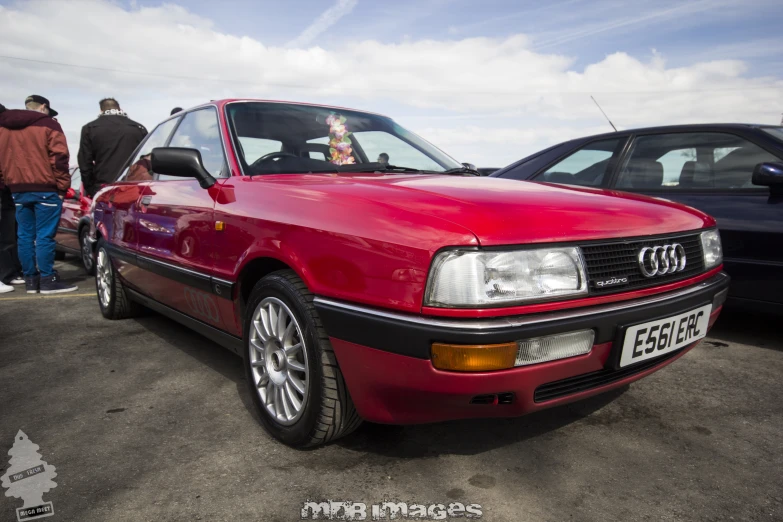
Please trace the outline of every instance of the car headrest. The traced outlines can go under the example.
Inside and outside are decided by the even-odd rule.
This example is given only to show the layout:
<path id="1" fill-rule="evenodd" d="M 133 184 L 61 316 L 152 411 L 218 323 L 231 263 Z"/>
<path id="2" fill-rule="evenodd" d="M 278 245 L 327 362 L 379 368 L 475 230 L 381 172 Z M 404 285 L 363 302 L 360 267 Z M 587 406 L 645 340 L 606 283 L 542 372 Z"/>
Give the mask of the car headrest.
<path id="1" fill-rule="evenodd" d="M 309 156 L 308 152 L 319 152 L 323 153 L 325 158 L 329 158 L 330 156 L 329 148 L 330 148 L 328 144 L 314 143 L 306 143 L 299 145 L 300 153 L 304 158 Z"/>
<path id="2" fill-rule="evenodd" d="M 565 172 L 560 172 L 556 171 L 554 172 L 550 172 L 545 175 L 545 181 L 553 183 L 569 184 L 574 182 L 574 177 L 572 174 Z"/>
<path id="3" fill-rule="evenodd" d="M 688 161 L 683 164 L 679 180 L 679 185 L 686 188 L 691 187 L 702 187 L 711 186 L 713 181 L 712 170 L 709 164 L 693 161 Z"/>
<path id="4" fill-rule="evenodd" d="M 684 187 L 689 187 L 693 185 L 693 180 L 694 170 L 696 163 L 695 161 L 686 161 L 683 165 L 679 179 L 679 186 Z"/>
<path id="5" fill-rule="evenodd" d="M 635 188 L 657 188 L 662 186 L 664 171 L 661 163 L 652 159 L 641 158 L 630 161 L 627 168 L 627 174 L 631 182 L 631 186 Z"/>

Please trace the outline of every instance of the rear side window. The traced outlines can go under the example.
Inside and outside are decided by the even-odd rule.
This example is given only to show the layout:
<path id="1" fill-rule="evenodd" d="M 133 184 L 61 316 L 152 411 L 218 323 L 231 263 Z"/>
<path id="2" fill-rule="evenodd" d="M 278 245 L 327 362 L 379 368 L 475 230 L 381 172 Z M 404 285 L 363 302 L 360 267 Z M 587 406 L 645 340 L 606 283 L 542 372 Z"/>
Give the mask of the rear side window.
<path id="1" fill-rule="evenodd" d="M 598 187 L 602 185 L 605 181 L 611 160 L 615 154 L 622 140 L 618 138 L 591 142 L 535 177 L 535 181 L 541 181 L 573 185 Z"/>
<path id="2" fill-rule="evenodd" d="M 179 120 L 178 118 L 173 118 L 162 123 L 155 128 L 148 136 L 132 160 L 129 167 L 125 170 L 120 178 L 121 181 L 146 181 L 152 179 L 152 172 L 150 160 L 151 151 L 155 148 L 164 146 L 169 136 Z"/>
<path id="3" fill-rule="evenodd" d="M 217 112 L 214 108 L 210 107 L 187 113 L 176 130 L 169 144 L 170 147 L 181 147 L 199 150 L 205 168 L 213 177 L 224 177 L 226 162 L 220 135 Z M 159 175 L 158 180 L 183 179 L 178 177 Z"/>
<path id="4" fill-rule="evenodd" d="M 672 133 L 637 137 L 633 145 L 631 152 L 621 169 L 616 188 L 628 190 L 656 190 L 667 191 L 690 190 L 716 190 L 756 188 L 752 183 L 752 174 L 757 163 L 779 161 L 774 155 L 741 137 L 724 133 Z"/>

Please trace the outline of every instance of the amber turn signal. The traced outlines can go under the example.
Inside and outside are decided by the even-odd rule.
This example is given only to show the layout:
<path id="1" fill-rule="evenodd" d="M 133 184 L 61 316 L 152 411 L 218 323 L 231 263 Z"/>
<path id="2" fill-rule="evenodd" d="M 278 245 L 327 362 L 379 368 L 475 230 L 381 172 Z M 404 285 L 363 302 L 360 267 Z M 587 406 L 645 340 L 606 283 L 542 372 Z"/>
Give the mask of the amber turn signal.
<path id="1" fill-rule="evenodd" d="M 432 362 L 434 367 L 441 370 L 460 371 L 487 371 L 513 368 L 517 357 L 518 347 L 516 342 L 511 343 L 482 345 L 457 345 L 438 343 L 432 344 Z"/>

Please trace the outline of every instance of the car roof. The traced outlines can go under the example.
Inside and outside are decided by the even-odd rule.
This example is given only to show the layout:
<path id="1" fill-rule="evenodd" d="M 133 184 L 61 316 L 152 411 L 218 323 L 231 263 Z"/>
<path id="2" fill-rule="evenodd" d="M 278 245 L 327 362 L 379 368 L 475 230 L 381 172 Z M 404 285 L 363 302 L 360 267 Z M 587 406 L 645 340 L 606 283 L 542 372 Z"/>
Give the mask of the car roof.
<path id="1" fill-rule="evenodd" d="M 685 124 L 624 129 L 619 131 L 592 135 L 573 139 L 563 142 L 590 140 L 597 138 L 620 136 L 626 136 L 630 134 L 648 133 L 669 132 L 719 130 L 728 130 L 732 129 L 737 130 L 757 129 L 764 128 L 777 127 L 776 125 L 764 124 L 736 123 L 704 123 L 700 124 Z"/>
<path id="2" fill-rule="evenodd" d="M 206 106 L 216 105 L 220 108 L 230 103 L 247 103 L 252 102 L 276 104 L 296 105 L 314 107 L 336 110 L 359 112 L 389 118 L 388 116 L 374 112 L 360 109 L 356 109 L 338 106 L 313 103 L 279 100 L 258 99 L 248 98 L 231 98 L 227 99 L 214 100 L 183 110 L 186 112 Z"/>

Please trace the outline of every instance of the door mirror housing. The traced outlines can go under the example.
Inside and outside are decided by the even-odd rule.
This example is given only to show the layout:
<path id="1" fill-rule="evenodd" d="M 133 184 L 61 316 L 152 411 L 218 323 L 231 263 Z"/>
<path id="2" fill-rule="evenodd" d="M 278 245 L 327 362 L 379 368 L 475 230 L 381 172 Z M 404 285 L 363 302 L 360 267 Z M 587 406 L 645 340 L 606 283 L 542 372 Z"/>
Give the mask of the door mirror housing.
<path id="1" fill-rule="evenodd" d="M 466 168 L 474 171 L 478 171 L 477 167 L 473 164 L 471 163 L 463 162 L 462 165 Z"/>
<path id="2" fill-rule="evenodd" d="M 78 196 L 76 191 L 72 188 L 68 188 L 64 196 L 64 199 L 78 199 Z"/>
<path id="3" fill-rule="evenodd" d="M 215 178 L 204 168 L 200 151 L 192 148 L 168 147 L 160 147 L 152 149 L 151 158 L 151 165 L 153 172 L 171 176 L 196 178 L 202 188 L 207 189 L 214 185 L 216 182 Z"/>
<path id="4" fill-rule="evenodd" d="M 759 163 L 754 169 L 752 177 L 752 182 L 754 185 L 767 186 L 775 193 L 779 193 L 783 192 L 783 163 L 775 162 L 767 162 L 763 163 Z"/>

